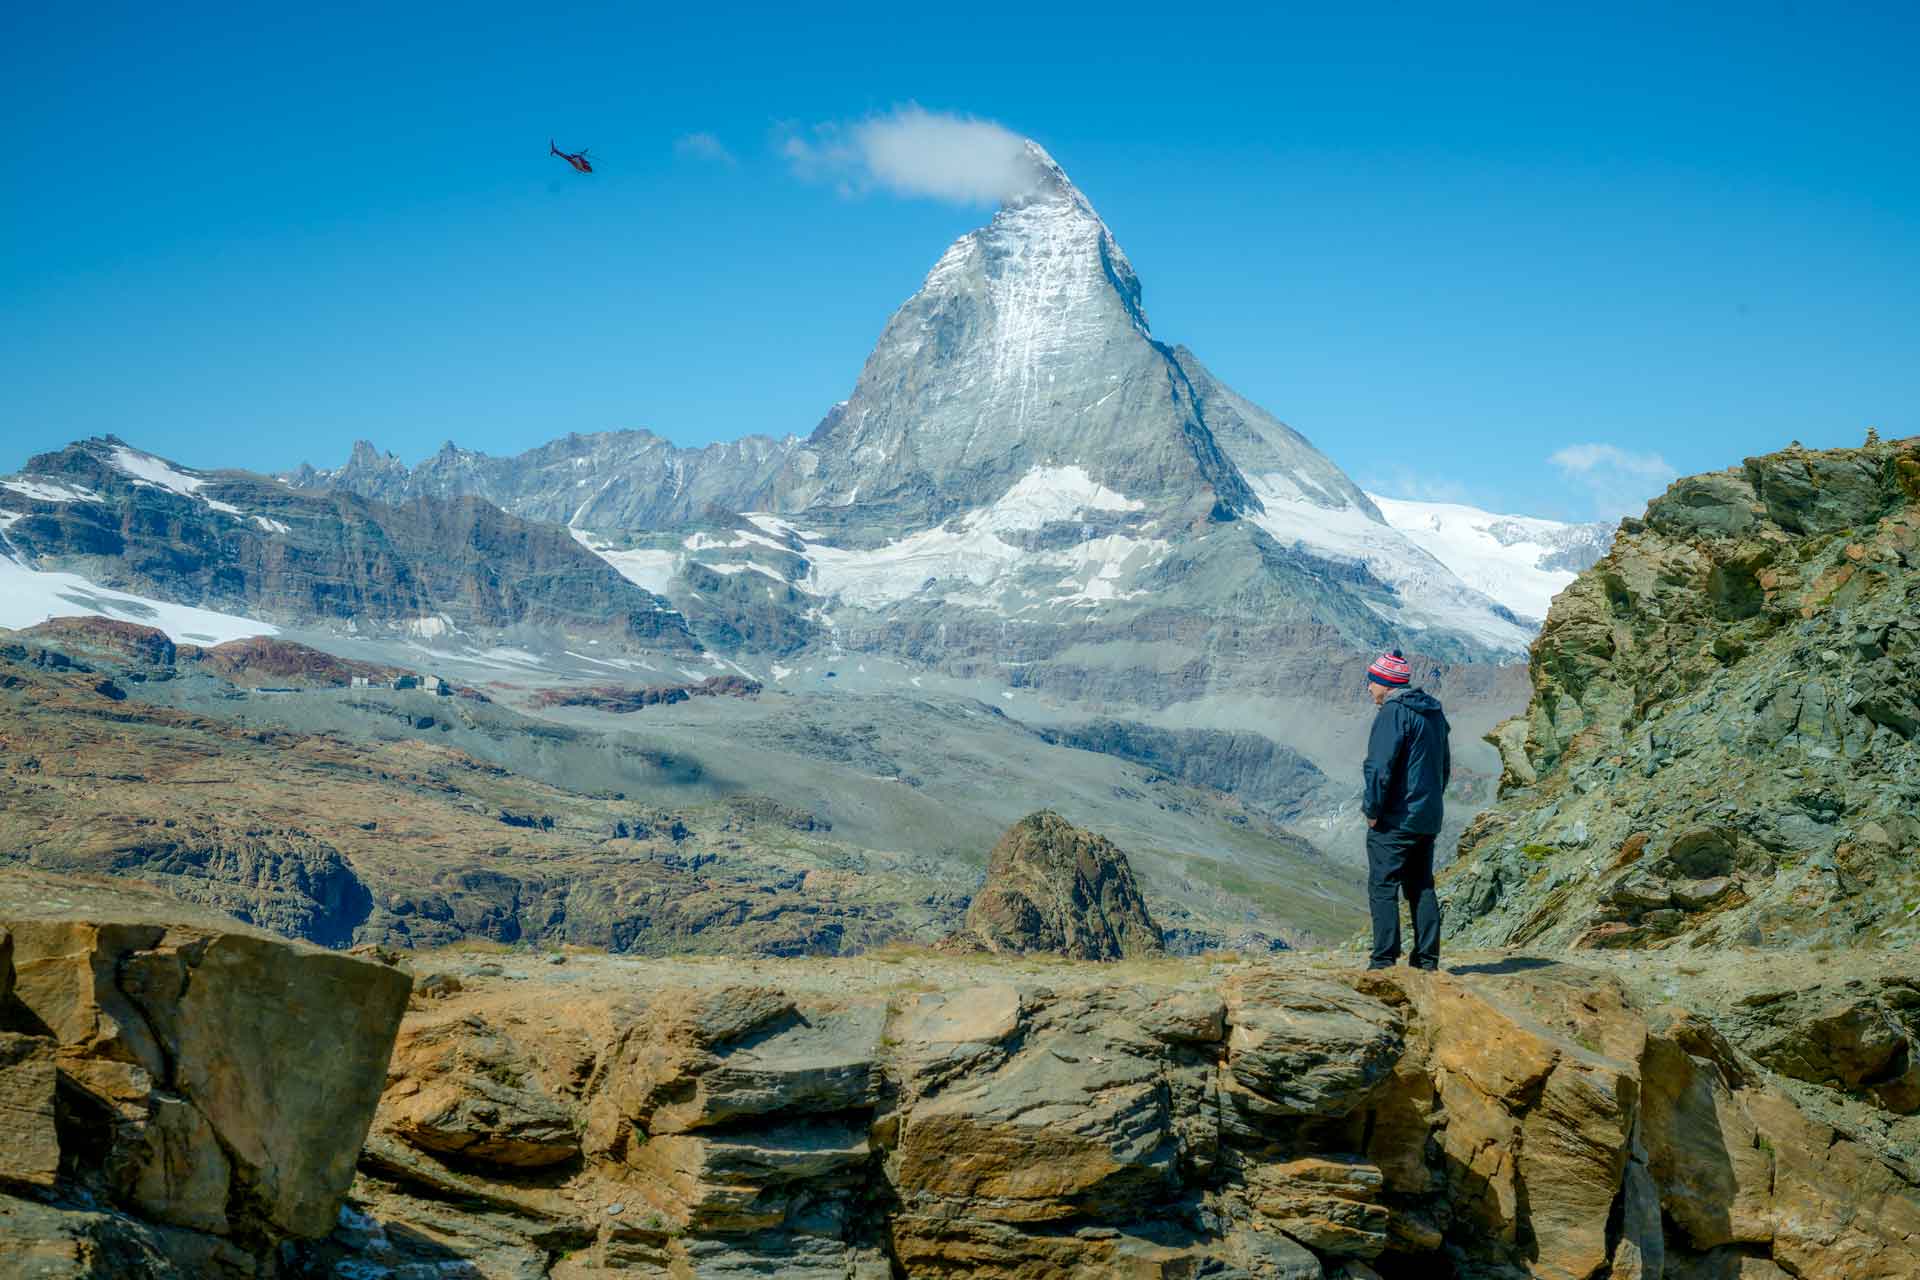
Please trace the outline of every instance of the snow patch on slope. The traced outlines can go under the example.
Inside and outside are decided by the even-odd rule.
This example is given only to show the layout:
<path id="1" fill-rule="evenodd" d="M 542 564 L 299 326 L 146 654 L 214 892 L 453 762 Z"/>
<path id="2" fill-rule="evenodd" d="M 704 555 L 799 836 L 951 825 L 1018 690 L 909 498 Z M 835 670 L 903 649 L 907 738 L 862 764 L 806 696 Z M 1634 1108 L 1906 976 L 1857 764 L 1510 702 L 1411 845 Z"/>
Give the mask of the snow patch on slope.
<path id="1" fill-rule="evenodd" d="M 1028 552 L 999 535 L 1032 531 L 1094 511 L 1124 512 L 1142 509 L 1143 504 L 1096 483 L 1081 466 L 1034 468 L 991 506 L 865 552 L 812 544 L 804 551 L 813 568 L 805 587 L 814 594 L 838 598 L 860 608 L 877 608 L 912 597 L 932 580 L 963 580 L 977 587 L 989 587 L 1016 570 L 1031 566 L 1066 570 L 1071 577 L 1059 584 L 1073 593 L 1062 602 L 1094 602 L 1118 597 L 1114 584 L 1126 573 L 1145 567 L 1167 549 L 1167 542 L 1116 534 L 1090 540 L 1062 551 Z"/>
<path id="2" fill-rule="evenodd" d="M 1544 620 L 1552 599 L 1577 577 L 1571 568 L 1542 568 L 1544 562 L 1567 551 L 1570 540 L 1587 541 L 1596 536 L 1584 527 L 1539 518 L 1496 514 L 1464 505 L 1395 499 L 1369 494 L 1390 524 L 1449 568 L 1466 583 L 1530 620 Z"/>
<path id="3" fill-rule="evenodd" d="M 980 526 L 996 532 L 1035 531 L 1050 523 L 1075 519 L 1087 511 L 1127 512 L 1144 509 L 1144 503 L 1129 498 L 1094 481 L 1084 467 L 1076 464 L 1062 467 L 1035 467 L 1022 477 L 1011 489 L 977 517 Z"/>
<path id="4" fill-rule="evenodd" d="M 205 484 L 204 480 L 180 470 L 161 459 L 132 450 L 124 446 L 119 446 L 114 449 L 110 460 L 113 466 L 133 477 L 136 481 L 165 489 L 189 498 L 197 497 L 197 491 Z"/>
<path id="5" fill-rule="evenodd" d="M 576 528 L 569 530 L 576 542 L 605 561 L 630 582 L 656 595 L 665 595 L 672 583 L 682 558 L 679 553 L 670 550 L 618 549 L 593 537 L 585 531 Z"/>
<path id="6" fill-rule="evenodd" d="M 59 482 L 13 479 L 0 482 L 0 487 L 20 494 L 33 500 L 61 503 L 88 502 L 102 502 L 101 495 L 81 486 Z"/>
<path id="7" fill-rule="evenodd" d="M 174 641 L 210 645 L 237 639 L 278 634 L 277 627 L 253 619 L 106 590 L 76 574 L 33 570 L 9 554 L 11 549 L 0 545 L 0 627 L 15 629 L 30 627 L 55 617 L 94 616 L 117 619 L 160 628 Z M 10 519 L 0 524 L 0 538 L 6 525 L 14 522 Z"/>
<path id="8" fill-rule="evenodd" d="M 112 465 L 131 476 L 135 482 L 161 488 L 203 503 L 211 509 L 243 519 L 247 514 L 236 506 L 205 496 L 198 491 L 207 483 L 202 477 L 192 475 L 173 466 L 162 459 L 117 445 L 110 459 Z"/>

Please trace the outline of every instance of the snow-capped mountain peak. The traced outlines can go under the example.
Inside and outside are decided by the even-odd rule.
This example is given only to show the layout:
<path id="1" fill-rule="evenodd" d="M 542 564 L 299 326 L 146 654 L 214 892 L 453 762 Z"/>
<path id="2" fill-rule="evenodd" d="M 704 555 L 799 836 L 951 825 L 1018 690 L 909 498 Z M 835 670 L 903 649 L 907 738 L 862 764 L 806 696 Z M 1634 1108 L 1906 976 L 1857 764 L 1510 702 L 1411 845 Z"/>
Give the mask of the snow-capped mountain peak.
<path id="1" fill-rule="evenodd" d="M 1004 203 L 987 225 L 958 238 L 888 322 L 850 395 L 787 462 L 768 504 L 778 511 L 865 506 L 897 509 L 913 518 L 940 517 L 989 504 L 1034 466 L 1084 465 L 1102 485 L 1144 500 L 1198 501 L 1202 514 L 1218 502 L 1236 510 L 1251 500 L 1243 482 L 1208 436 L 1168 350 L 1152 340 L 1138 276 L 1104 220 L 1044 149 L 1029 143 L 1027 154 L 1037 176 L 1031 190 Z"/>

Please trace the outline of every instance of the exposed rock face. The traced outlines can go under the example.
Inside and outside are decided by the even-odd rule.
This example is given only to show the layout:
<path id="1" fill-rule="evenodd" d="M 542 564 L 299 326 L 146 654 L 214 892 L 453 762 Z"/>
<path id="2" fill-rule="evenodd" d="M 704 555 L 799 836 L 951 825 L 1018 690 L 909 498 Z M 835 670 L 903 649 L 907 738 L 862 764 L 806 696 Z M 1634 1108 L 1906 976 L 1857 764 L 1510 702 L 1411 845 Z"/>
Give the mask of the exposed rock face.
<path id="1" fill-rule="evenodd" d="M 891 318 L 848 401 L 834 409 L 804 446 L 789 457 L 775 487 L 776 509 L 793 511 L 866 502 L 929 508 L 936 518 L 1004 492 L 1042 455 L 1083 460 L 1106 487 L 1133 496 L 1175 494 L 1202 517 L 1217 504 L 1228 513 L 1255 503 L 1245 481 L 1212 438 L 1170 351 L 1150 341 L 1139 280 L 1102 219 L 1046 153 L 1029 144 L 1034 190 L 1009 202 L 989 225 L 949 247 L 918 293 Z M 970 489 L 954 483 L 964 475 L 977 477 Z"/>
<path id="2" fill-rule="evenodd" d="M 1853 950 L 1838 952 L 1758 952 L 1738 947 L 1720 954 L 1670 949 L 1653 953 L 1669 962 L 1660 982 L 1685 985 L 1687 1006 L 1707 1019 L 1731 1042 L 1782 1078 L 1802 1101 L 1816 1100 L 1839 1116 L 1868 1117 L 1912 1158 L 1920 1160 L 1920 978 L 1906 953 Z M 1627 951 L 1588 953 L 1629 977 L 1648 971 L 1642 957 Z"/>
<path id="3" fill-rule="evenodd" d="M 382 1130 L 421 1150 L 490 1165 L 538 1169 L 578 1157 L 581 1133 L 569 1107 L 556 1099 L 540 1078 L 555 1065 L 533 1062 L 508 1035 L 476 1015 L 458 1020 L 408 1028 L 398 1043 L 389 1069 L 388 1110 L 382 1117 Z"/>
<path id="4" fill-rule="evenodd" d="M 1124 853 L 1104 838 L 1073 826 L 1054 812 L 1043 811 L 1026 817 L 1009 829 L 989 855 L 986 881 L 968 909 L 964 928 L 947 942 L 956 947 L 978 946 L 992 952 L 1043 952 L 1085 960 L 1112 960 L 1158 952 L 1163 944 L 1161 931 L 1148 910 Z"/>
<path id="5" fill-rule="evenodd" d="M 1569 943 L 1587 947 L 1723 946 L 1737 942 L 1909 946 L 1920 939 L 1920 822 L 1920 469 L 1920 438 L 1821 452 L 1793 449 L 1748 460 L 1742 468 L 1681 480 L 1623 530 L 1612 552 L 1558 598 L 1533 653 L 1534 697 L 1524 721 L 1494 734 L 1506 760 L 1504 799 L 1466 831 L 1446 892 L 1448 932 L 1468 941 Z"/>
<path id="6" fill-rule="evenodd" d="M 37 1194 L 34 1204 L 0 1197 L 0 1255 L 34 1258 L 35 1276 L 275 1274 L 278 1242 L 331 1232 L 379 1094 L 410 981 L 396 969 L 289 943 L 136 886 L 4 870 L 0 888 L 0 1184 Z M 94 1212 L 109 1205 L 132 1218 Z"/>
<path id="7" fill-rule="evenodd" d="M 1211 730 L 1170 730 L 1130 721 L 1100 720 L 1041 732 L 1048 740 L 1137 762 L 1183 780 L 1232 794 L 1250 806 L 1290 820 L 1317 806 L 1328 779 L 1310 760 L 1258 733 Z"/>
<path id="8" fill-rule="evenodd" d="M 0 487 L 0 509 L 20 517 L 7 526 L 7 542 L 38 568 L 71 570 L 105 586 L 281 623 L 386 627 L 431 636 L 453 629 L 493 635 L 520 627 L 662 649 L 696 649 L 682 617 L 556 528 L 528 522 L 476 498 L 418 498 L 394 507 L 343 491 L 316 494 L 242 471 L 194 472 L 105 437 L 32 458 L 23 473 L 26 490 Z"/>
<path id="9" fill-rule="evenodd" d="M 574 956 L 561 968 L 510 958 L 411 1014 L 349 1214 L 315 1260 L 472 1263 L 483 1276 L 703 1276 L 1072 1278 L 1581 1277 L 1920 1277 L 1920 1171 L 1798 1105 L 1762 1067 L 1696 1014 L 1642 1009 L 1606 971 L 1498 958 L 1457 975 L 1365 974 L 1286 961 L 1228 969 L 1158 960 L 1128 973 L 970 957 L 786 964 L 775 979 L 722 964 L 648 964 Z M 455 1047 L 518 1078 L 512 1107 L 442 1107 L 432 1132 L 418 1128 L 419 1099 L 442 1073 L 404 1045 Z M 564 1114 L 569 1159 L 537 1169 L 447 1156 L 463 1124 L 478 1143 L 498 1139 L 504 1119 Z M 461 1068 L 450 1085 L 474 1103 L 505 1086 Z"/>

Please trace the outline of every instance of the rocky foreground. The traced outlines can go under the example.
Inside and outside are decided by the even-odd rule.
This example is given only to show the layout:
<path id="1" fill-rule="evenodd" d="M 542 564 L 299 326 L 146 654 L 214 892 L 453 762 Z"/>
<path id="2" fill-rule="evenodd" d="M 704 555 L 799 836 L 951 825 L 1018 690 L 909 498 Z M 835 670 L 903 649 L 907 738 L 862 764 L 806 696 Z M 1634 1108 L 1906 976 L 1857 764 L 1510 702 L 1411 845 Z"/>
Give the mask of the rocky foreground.
<path id="1" fill-rule="evenodd" d="M 348 957 L 277 940 L 129 888 L 11 871 L 0 880 L 7 1032 L 0 1040 L 0 1252 L 14 1273 L 39 1276 L 672 1277 L 1497 1277 L 1920 1277 L 1920 1170 L 1901 1098 L 1848 1084 L 1850 1053 L 1914 1053 L 1920 965 L 1906 958 L 1836 959 L 1791 976 L 1754 963 L 1704 970 L 1664 957 L 1600 956 L 1593 967 L 1512 955 L 1472 956 L 1440 975 L 1357 972 L 1326 956 L 1131 960 L 1108 965 L 907 951 L 836 960 L 652 960 L 574 952 Z"/>

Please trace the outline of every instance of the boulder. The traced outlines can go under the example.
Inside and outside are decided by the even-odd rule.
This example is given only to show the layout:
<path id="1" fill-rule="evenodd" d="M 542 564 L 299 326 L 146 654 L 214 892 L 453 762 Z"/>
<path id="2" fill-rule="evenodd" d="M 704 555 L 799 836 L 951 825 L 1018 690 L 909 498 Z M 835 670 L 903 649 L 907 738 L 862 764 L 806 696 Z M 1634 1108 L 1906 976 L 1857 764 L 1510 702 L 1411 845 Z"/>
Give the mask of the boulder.
<path id="1" fill-rule="evenodd" d="M 1304 1157 L 1288 1161 L 1256 1164 L 1249 1173 L 1248 1188 L 1252 1205 L 1274 1228 L 1323 1256 L 1375 1258 L 1387 1248 L 1390 1212 L 1377 1202 L 1384 1180 L 1380 1168 L 1349 1156 L 1333 1157 Z"/>
<path id="2" fill-rule="evenodd" d="M 1231 1028 L 1227 1042 L 1227 1078 L 1238 1106 L 1257 1115 L 1339 1116 L 1351 1112 L 1387 1077 L 1404 1048 L 1403 1019 L 1391 1006 L 1339 982 L 1255 972 L 1230 978 L 1225 989 L 1227 1018 Z"/>
<path id="3" fill-rule="evenodd" d="M 1040 811 L 1013 824 L 990 853 L 985 883 L 970 905 L 962 929 L 946 944 L 957 949 L 976 947 L 993 952 L 1048 952 L 1085 960 L 1109 960 L 1160 952 L 1164 937 L 1148 909 L 1124 853 L 1104 838 L 1076 827 L 1051 811 Z"/>
<path id="4" fill-rule="evenodd" d="M 409 979 L 398 969 L 292 943 L 134 885 L 16 870 L 0 871 L 0 921 L 11 941 L 9 1033 L 0 1036 L 0 1126 L 6 1131 L 0 1181 L 46 1187 L 118 1206 L 155 1223 L 237 1241 L 247 1251 L 284 1238 L 321 1236 L 332 1229 L 383 1082 L 387 1059 L 406 1003 Z M 111 1230 L 85 1215 L 48 1229 L 79 1243 Z"/>
<path id="5" fill-rule="evenodd" d="M 1912 1053 L 1905 1027 L 1871 995 L 1860 990 L 1826 995 L 1825 1001 L 1795 1017 L 1787 1015 L 1803 1002 L 1794 1001 L 1772 1011 L 1774 1028 L 1748 1041 L 1746 1049 L 1762 1062 L 1792 1078 L 1854 1091 L 1900 1074 Z"/>

